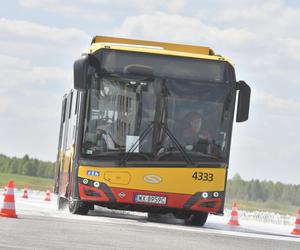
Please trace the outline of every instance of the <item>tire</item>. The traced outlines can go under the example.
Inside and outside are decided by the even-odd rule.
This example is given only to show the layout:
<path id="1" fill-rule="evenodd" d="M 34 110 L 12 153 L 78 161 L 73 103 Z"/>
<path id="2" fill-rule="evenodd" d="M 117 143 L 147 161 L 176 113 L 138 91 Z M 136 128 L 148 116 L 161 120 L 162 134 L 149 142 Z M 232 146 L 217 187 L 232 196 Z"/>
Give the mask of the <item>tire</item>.
<path id="1" fill-rule="evenodd" d="M 84 215 L 88 214 L 88 213 L 91 208 L 91 206 L 90 205 L 86 203 L 81 201 L 69 200 L 69 209 L 70 213 L 75 214 Z"/>
<path id="2" fill-rule="evenodd" d="M 58 197 L 57 200 L 57 206 L 58 210 L 60 210 L 64 209 L 67 205 L 67 199 L 63 197 Z"/>
<path id="3" fill-rule="evenodd" d="M 174 217 L 177 219 L 184 219 L 184 220 L 189 218 L 191 214 L 190 212 L 180 211 L 175 211 L 177 212 L 173 212 Z"/>
<path id="4" fill-rule="evenodd" d="M 156 213 L 152 213 L 148 212 L 148 216 L 147 221 L 152 222 L 159 222 L 160 220 L 160 216 L 161 218 L 160 214 Z"/>
<path id="5" fill-rule="evenodd" d="M 185 219 L 185 224 L 188 225 L 199 226 L 203 226 L 206 222 L 208 215 L 208 213 L 204 212 L 196 212 L 198 213 L 194 213 L 189 216 L 189 218 Z"/>

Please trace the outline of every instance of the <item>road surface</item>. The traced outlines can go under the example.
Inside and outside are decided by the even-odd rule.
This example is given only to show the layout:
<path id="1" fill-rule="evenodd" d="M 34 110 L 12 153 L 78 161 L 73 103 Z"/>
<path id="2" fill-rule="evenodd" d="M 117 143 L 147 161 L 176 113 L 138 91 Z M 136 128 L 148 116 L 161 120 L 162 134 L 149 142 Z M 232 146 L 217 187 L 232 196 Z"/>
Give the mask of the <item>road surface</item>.
<path id="1" fill-rule="evenodd" d="M 161 222 L 148 222 L 145 213 L 135 213 L 111 211 L 97 207 L 95 211 L 91 211 L 88 216 L 71 215 L 66 211 L 57 211 L 53 196 L 51 202 L 45 202 L 41 193 L 31 194 L 28 200 L 20 198 L 19 192 L 16 196 L 16 207 L 18 219 L 0 217 L 0 249 L 124 249 L 216 249 L 229 250 L 241 249 L 266 250 L 270 249 L 291 250 L 300 249 L 300 237 L 291 235 L 292 226 L 262 225 L 255 223 L 240 221 L 241 227 L 229 226 L 226 222 L 227 218 L 216 216 L 210 216 L 204 228 L 185 226 L 182 221 L 169 216 L 163 217 Z"/>

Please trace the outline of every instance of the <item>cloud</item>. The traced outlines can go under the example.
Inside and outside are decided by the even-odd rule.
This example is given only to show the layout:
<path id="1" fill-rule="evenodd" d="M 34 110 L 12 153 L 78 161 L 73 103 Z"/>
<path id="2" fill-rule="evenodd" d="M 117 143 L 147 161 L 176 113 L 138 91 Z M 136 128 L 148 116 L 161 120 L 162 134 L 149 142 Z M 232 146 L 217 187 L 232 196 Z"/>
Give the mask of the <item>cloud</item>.
<path id="1" fill-rule="evenodd" d="M 300 57 L 298 57 L 296 52 L 300 49 L 300 34 L 294 31 L 300 29 L 300 8 L 288 6 L 282 1 L 236 1 L 217 1 L 213 4 L 208 4 L 204 3 L 205 8 L 199 8 L 200 11 L 194 11 L 192 15 L 187 16 L 182 13 L 186 12 L 189 5 L 185 5 L 186 8 L 175 14 L 159 11 L 152 12 L 151 14 L 137 14 L 125 17 L 121 24 L 114 30 L 114 34 L 121 36 L 175 42 L 187 43 L 212 47 L 218 53 L 229 56 L 236 64 L 238 73 L 244 79 L 243 72 L 247 72 L 247 78 L 253 72 L 250 79 L 254 82 L 275 85 L 279 82 L 285 82 L 285 84 L 300 84 L 297 77 L 298 73 L 297 66 L 300 62 Z M 214 14 L 212 18 L 212 11 Z"/>
<path id="2" fill-rule="evenodd" d="M 75 28 L 57 28 L 21 20 L 13 20 L 2 18 L 0 20 L 0 69 L 1 84 L 0 95 L 0 105 L 1 125 L 0 135 L 1 141 L 1 149 L 2 153 L 13 154 L 21 156 L 28 152 L 30 155 L 46 159 L 55 159 L 55 155 L 59 122 L 61 100 L 64 93 L 72 87 L 72 67 L 74 58 L 79 57 L 85 47 L 90 39 L 85 32 Z"/>
<path id="3" fill-rule="evenodd" d="M 51 27 L 44 25 L 39 24 L 26 21 L 15 20 L 11 20 L 4 18 L 0 18 L 0 38 L 3 39 L 12 39 L 12 38 L 16 39 L 20 42 L 25 42 L 29 40 L 34 41 L 37 39 L 40 41 L 58 44 L 64 45 L 69 44 L 73 44 L 70 42 L 84 40 L 87 36 L 85 32 L 74 28 L 68 28 L 64 29 Z"/>
<path id="4" fill-rule="evenodd" d="M 34 156 L 49 160 L 50 154 L 53 161 L 55 158 L 55 153 L 57 141 L 58 125 L 60 113 L 60 106 L 63 93 L 71 86 L 70 73 L 58 67 L 53 67 L 33 65 L 30 60 L 25 60 L 0 54 L 1 81 L 0 100 L 0 107 L 1 125 L 0 136 L 1 140 L 0 144 L 2 153 L 9 153 L 14 152 L 15 155 L 21 156 L 27 153 Z"/>
<path id="5" fill-rule="evenodd" d="M 149 13 L 160 10 L 170 13 L 175 13 L 180 12 L 185 5 L 186 0 L 171 0 L 167 1 L 147 0 L 129 0 L 125 1 L 113 0 L 82 0 L 72 1 L 72 4 L 65 1 L 53 0 L 46 0 L 42 1 L 36 0 L 20 0 L 19 2 L 22 7 L 39 9 L 44 11 L 51 12 L 69 17 L 70 18 L 74 17 L 90 21 L 102 21 L 106 22 L 113 21 L 117 18 L 123 17 L 128 15 Z M 109 15 L 106 13 L 110 13 Z"/>
<path id="6" fill-rule="evenodd" d="M 231 164 L 230 176 L 237 172 L 242 173 L 244 178 L 248 179 L 255 178 L 281 181 L 285 179 L 292 183 L 297 183 L 297 176 L 299 175 L 298 166 L 298 162 L 296 159 L 297 152 L 300 148 L 299 135 L 299 129 L 300 117 L 299 113 L 300 107 L 300 101 L 290 98 L 283 98 L 265 91 L 261 91 L 254 88 L 252 92 L 249 120 L 245 123 L 241 124 L 234 124 L 234 128 L 231 155 Z M 286 177 L 288 169 L 290 176 Z"/>
<path id="7" fill-rule="evenodd" d="M 171 0 L 167 1 L 147 0 L 129 0 L 125 2 L 121 3 L 117 0 L 112 1 L 117 5 L 120 5 L 120 8 L 123 8 L 129 5 L 129 8 L 132 8 L 138 11 L 138 13 L 151 13 L 157 11 L 163 11 L 169 13 L 175 13 L 180 12 L 180 10 L 184 8 L 186 1 L 182 0 Z"/>
<path id="8" fill-rule="evenodd" d="M 19 58 L 2 55 L 0 55 L 0 68 L 2 69 L 2 73 L 7 70 L 28 70 L 30 67 L 31 69 L 31 64 L 29 60 L 23 60 Z"/>
<path id="9" fill-rule="evenodd" d="M 253 30 L 255 28 L 256 32 L 268 35 L 272 35 L 276 37 L 280 37 L 286 34 L 290 35 L 295 30 L 300 29 L 300 23 L 295 20 L 299 20 L 300 13 L 300 9 L 294 6 L 289 6 L 285 1 L 279 0 L 267 0 L 262 2 L 258 0 L 249 1 L 232 0 L 234 1 L 220 1 L 215 5 L 215 9 L 214 23 L 221 23 L 226 26 L 229 25 L 237 27 L 246 27 Z M 208 11 L 202 11 L 202 18 L 210 16 Z"/>
<path id="10" fill-rule="evenodd" d="M 56 86 L 57 84 L 61 84 L 65 85 L 66 83 L 70 82 L 68 78 L 68 73 L 61 68 L 55 67 L 33 66 L 29 60 L 23 60 L 19 58 L 12 57 L 0 54 L 1 81 L 1 90 L 10 90 L 21 87 L 23 91 L 31 87 L 35 88 L 39 85 L 47 85 Z M 24 89 L 25 85 L 27 88 Z"/>
<path id="11" fill-rule="evenodd" d="M 74 60 L 79 57 L 88 45 L 91 39 L 85 32 L 75 28 L 58 28 L 31 22 L 20 20 L 13 20 L 4 18 L 0 18 L 0 55 L 7 56 L 8 63 L 2 62 L 8 66 L 11 60 L 21 59 L 24 61 L 14 64 L 14 70 L 20 67 L 28 64 L 28 58 L 35 66 L 52 67 L 61 67 L 67 70 L 71 70 Z"/>
<path id="12" fill-rule="evenodd" d="M 86 3 L 78 4 L 78 1 L 72 1 L 72 4 L 64 3 L 63 1 L 53 0 L 45 0 L 41 1 L 37 0 L 20 0 L 19 2 L 21 6 L 28 8 L 33 8 L 49 12 L 59 13 L 59 14 L 64 16 L 65 17 L 72 17 L 76 16 L 78 18 L 93 21 L 106 21 L 110 19 L 106 13 L 105 15 L 105 12 L 94 11 L 92 10 L 90 11 L 86 9 L 87 5 Z M 99 1 L 102 2 L 106 2 L 104 1 Z"/>
<path id="13" fill-rule="evenodd" d="M 198 43 L 215 45 L 219 43 L 230 43 L 234 46 L 242 46 L 247 41 L 251 40 L 252 34 L 242 29 L 236 29 L 232 28 L 226 29 L 221 29 L 215 26 L 210 25 L 196 18 L 173 14 L 169 14 L 161 12 L 157 12 L 150 15 L 143 15 L 127 17 L 115 31 L 115 35 L 133 37 L 142 37 L 146 39 L 150 39 L 154 37 L 158 39 L 176 41 L 188 42 L 196 44 Z"/>
<path id="14" fill-rule="evenodd" d="M 299 6 L 291 6 L 288 1 L 276 0 L 259 1 L 259 0 L 250 1 L 242 0 L 244 1 L 237 0 L 225 1 L 219 0 L 214 6 L 214 18 L 211 20 L 211 8 L 204 8 L 199 10 L 196 16 L 201 20 L 206 20 L 213 25 L 225 30 L 233 26 L 236 30 L 243 29 L 245 33 L 252 34 L 244 39 L 243 51 L 238 47 L 234 50 L 235 43 L 230 43 L 230 39 L 234 40 L 238 38 L 239 34 L 235 36 L 228 36 L 221 48 L 235 56 L 237 62 L 246 62 L 258 76 L 267 75 L 267 79 L 273 83 L 278 74 L 273 79 L 274 68 L 277 68 L 276 73 L 280 72 L 283 75 L 288 76 L 288 83 L 295 84 L 295 75 L 292 71 L 297 72 L 295 65 L 299 65 L 300 59 L 295 52 L 300 50 L 300 33 L 295 31 L 300 29 L 300 10 Z M 222 44 L 221 39 L 218 42 Z"/>
<path id="15" fill-rule="evenodd" d="M 272 114 L 275 110 L 278 116 L 282 116 L 282 115 L 286 116 L 288 115 L 292 116 L 295 115 L 295 118 L 300 120 L 300 116 L 296 116 L 299 114 L 300 110 L 300 101 L 299 101 L 292 99 L 286 99 L 278 97 L 275 96 L 268 92 L 254 90 L 253 93 L 252 98 L 252 102 L 262 102 L 269 109 L 267 110 L 273 111 Z"/>

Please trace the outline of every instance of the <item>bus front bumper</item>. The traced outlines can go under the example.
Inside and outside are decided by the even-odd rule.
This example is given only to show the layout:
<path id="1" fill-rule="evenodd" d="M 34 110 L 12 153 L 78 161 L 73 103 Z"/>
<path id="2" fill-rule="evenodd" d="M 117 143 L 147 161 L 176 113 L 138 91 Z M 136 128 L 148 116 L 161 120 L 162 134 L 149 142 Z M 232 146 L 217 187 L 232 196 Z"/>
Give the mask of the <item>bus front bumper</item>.
<path id="1" fill-rule="evenodd" d="M 143 190 L 129 189 L 118 187 L 109 187 L 107 184 L 87 179 L 79 178 L 79 183 L 78 183 L 80 199 L 91 202 L 98 203 L 121 204 L 130 204 L 135 206 L 138 205 L 145 207 L 155 207 L 175 209 L 181 209 L 193 211 L 200 211 L 219 214 L 223 213 L 224 193 L 219 191 L 209 192 L 197 192 L 193 194 L 183 194 L 151 191 Z"/>

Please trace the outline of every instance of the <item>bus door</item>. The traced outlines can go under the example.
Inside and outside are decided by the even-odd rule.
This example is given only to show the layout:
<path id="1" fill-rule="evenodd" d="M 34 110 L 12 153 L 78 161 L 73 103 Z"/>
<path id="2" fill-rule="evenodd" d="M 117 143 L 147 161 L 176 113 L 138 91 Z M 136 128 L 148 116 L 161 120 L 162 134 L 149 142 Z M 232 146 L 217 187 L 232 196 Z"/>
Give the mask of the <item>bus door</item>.
<path id="1" fill-rule="evenodd" d="M 57 151 L 57 158 L 55 172 L 55 180 L 54 193 L 58 194 L 61 192 L 59 192 L 61 180 L 61 170 L 63 163 L 63 154 L 64 154 L 63 150 L 63 146 L 64 128 L 65 119 L 66 105 L 66 100 L 67 102 L 66 96 L 64 96 L 62 102 L 61 115 L 59 133 L 59 139 Z"/>
<path id="2" fill-rule="evenodd" d="M 71 143 L 72 131 L 72 121 L 71 117 L 73 97 L 73 91 L 67 95 L 66 100 L 66 106 L 64 120 L 63 128 L 62 147 L 62 159 L 60 169 L 60 180 L 59 187 L 60 194 L 67 197 L 68 193 L 68 185 L 70 176 L 71 160 L 73 155 Z"/>

